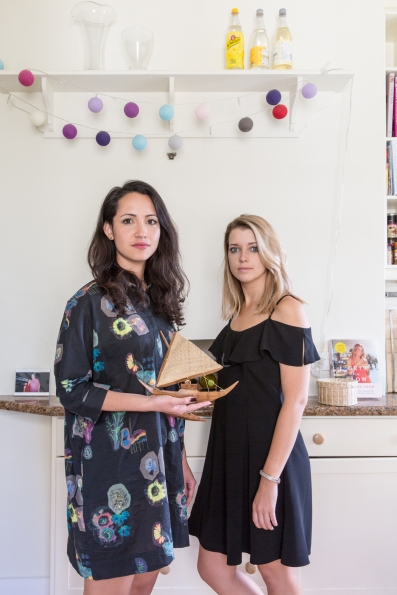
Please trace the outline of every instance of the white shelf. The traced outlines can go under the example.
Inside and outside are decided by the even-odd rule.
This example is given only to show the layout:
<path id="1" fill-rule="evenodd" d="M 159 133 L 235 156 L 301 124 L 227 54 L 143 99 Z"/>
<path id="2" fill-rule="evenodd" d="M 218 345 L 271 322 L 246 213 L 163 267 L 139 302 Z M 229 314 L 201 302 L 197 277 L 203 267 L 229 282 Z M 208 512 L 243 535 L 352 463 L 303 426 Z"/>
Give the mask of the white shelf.
<path id="1" fill-rule="evenodd" d="M 311 116 L 328 105 L 330 94 L 341 92 L 352 79 L 354 73 L 341 71 L 325 73 L 318 71 L 229 71 L 135 71 L 131 70 L 117 71 L 52 71 L 47 73 L 37 72 L 32 69 L 36 79 L 31 87 L 24 87 L 18 82 L 18 71 L 0 71 L 0 93 L 42 93 L 48 115 L 44 133 L 44 138 L 63 138 L 61 120 L 50 115 L 62 116 L 72 122 L 81 124 L 78 134 L 78 139 L 95 137 L 97 125 L 103 130 L 120 131 L 112 134 L 112 138 L 131 138 L 134 134 L 143 133 L 149 138 L 164 137 L 173 132 L 185 131 L 184 137 L 199 138 L 297 138 L 306 127 Z M 143 109 L 138 121 L 126 123 L 125 118 L 121 121 L 108 110 L 93 120 L 89 114 L 78 111 L 77 102 L 68 100 L 71 93 L 88 95 L 98 93 L 118 95 L 127 102 L 134 98 L 145 103 L 166 102 L 175 106 L 174 97 L 177 92 L 177 107 L 174 119 L 166 123 L 149 113 L 151 108 Z M 192 106 L 189 111 L 183 109 L 185 93 L 189 93 L 187 104 L 194 103 L 194 93 L 197 98 L 197 104 L 208 102 L 247 96 L 242 103 L 229 104 L 222 113 L 218 113 L 206 123 L 196 121 Z M 274 88 L 280 89 L 282 101 L 288 108 L 288 117 L 283 120 L 275 120 L 262 94 Z M 318 93 L 314 100 L 308 101 L 302 98 L 300 91 L 303 85 L 310 81 L 317 85 Z M 240 132 L 237 125 L 239 119 L 255 113 L 255 125 L 249 133 Z"/>
<path id="2" fill-rule="evenodd" d="M 175 91 L 184 92 L 257 92 L 266 91 L 276 87 L 292 85 L 298 78 L 305 82 L 314 82 L 317 86 L 319 92 L 341 92 L 353 76 L 352 72 L 337 71 L 323 74 L 319 71 L 278 71 L 271 70 L 262 72 L 221 70 L 223 71 L 136 71 L 131 70 L 119 71 L 53 71 L 43 74 L 32 69 L 36 80 L 31 87 L 24 87 L 18 82 L 18 71 L 0 71 L 0 86 L 7 90 L 1 89 L 1 93 L 10 92 L 41 92 L 41 79 L 47 78 L 54 91 L 79 93 L 79 89 L 71 85 L 79 85 L 93 92 L 169 92 L 169 78 L 174 78 Z M 61 79 L 61 83 L 55 79 Z"/>

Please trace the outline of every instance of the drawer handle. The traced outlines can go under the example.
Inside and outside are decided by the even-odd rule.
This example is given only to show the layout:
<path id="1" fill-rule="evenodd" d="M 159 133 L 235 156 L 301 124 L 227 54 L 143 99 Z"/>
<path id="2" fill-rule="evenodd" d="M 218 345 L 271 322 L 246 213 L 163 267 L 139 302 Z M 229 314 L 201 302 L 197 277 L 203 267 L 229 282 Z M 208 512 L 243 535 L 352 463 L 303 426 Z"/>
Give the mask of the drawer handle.
<path id="1" fill-rule="evenodd" d="M 247 562 L 245 566 L 246 572 L 250 574 L 254 574 L 256 571 L 257 567 L 249 562 Z"/>
<path id="2" fill-rule="evenodd" d="M 166 575 L 171 571 L 170 566 L 167 566 L 162 568 L 161 567 L 160 572 L 161 574 Z"/>
<path id="3" fill-rule="evenodd" d="M 320 445 L 324 443 L 324 439 L 325 440 L 323 435 L 319 433 L 317 433 L 313 435 L 313 442 L 318 445 Z"/>

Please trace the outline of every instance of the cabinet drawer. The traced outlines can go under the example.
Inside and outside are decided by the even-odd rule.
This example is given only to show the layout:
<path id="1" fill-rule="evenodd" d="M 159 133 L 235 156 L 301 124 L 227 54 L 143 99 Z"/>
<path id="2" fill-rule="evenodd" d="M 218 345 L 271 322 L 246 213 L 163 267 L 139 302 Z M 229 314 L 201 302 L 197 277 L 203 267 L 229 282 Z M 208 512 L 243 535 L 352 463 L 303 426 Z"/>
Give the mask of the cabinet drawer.
<path id="1" fill-rule="evenodd" d="M 327 418 L 303 417 L 301 424 L 301 432 L 310 457 L 332 457 L 371 456 L 397 456 L 397 417 L 370 418 L 364 417 L 346 418 L 342 417 L 334 418 Z"/>
<path id="2" fill-rule="evenodd" d="M 209 419 L 204 422 L 190 421 L 186 421 L 184 440 L 186 448 L 187 457 L 205 457 L 206 453 L 209 434 L 211 426 L 211 419 Z"/>

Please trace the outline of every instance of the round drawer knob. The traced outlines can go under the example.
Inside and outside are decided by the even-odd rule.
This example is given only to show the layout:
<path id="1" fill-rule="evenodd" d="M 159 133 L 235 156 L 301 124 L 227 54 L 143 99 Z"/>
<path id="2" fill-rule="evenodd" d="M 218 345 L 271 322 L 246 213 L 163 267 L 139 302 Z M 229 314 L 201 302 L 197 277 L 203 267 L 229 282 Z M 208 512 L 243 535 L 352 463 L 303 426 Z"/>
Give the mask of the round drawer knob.
<path id="1" fill-rule="evenodd" d="M 313 442 L 318 445 L 320 445 L 324 443 L 324 439 L 325 440 L 323 435 L 319 433 L 317 433 L 313 435 Z"/>
<path id="2" fill-rule="evenodd" d="M 170 566 L 167 566 L 162 568 L 161 567 L 160 572 L 161 574 L 166 575 L 171 571 Z"/>
<path id="3" fill-rule="evenodd" d="M 246 572 L 250 574 L 254 574 L 256 571 L 257 567 L 249 562 L 247 562 L 245 566 Z"/>

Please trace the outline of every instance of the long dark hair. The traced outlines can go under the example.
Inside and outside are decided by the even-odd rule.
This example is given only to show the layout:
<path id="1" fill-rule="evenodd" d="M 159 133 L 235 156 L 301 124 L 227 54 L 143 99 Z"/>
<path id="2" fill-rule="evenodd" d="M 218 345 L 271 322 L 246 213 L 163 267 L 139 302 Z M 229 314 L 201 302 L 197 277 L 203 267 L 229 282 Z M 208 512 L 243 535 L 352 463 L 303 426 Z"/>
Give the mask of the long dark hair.
<path id="1" fill-rule="evenodd" d="M 123 186 L 113 188 L 107 195 L 102 204 L 97 223 L 88 251 L 88 262 L 94 278 L 98 284 L 105 292 L 121 315 L 125 314 L 131 299 L 135 308 L 142 310 L 148 306 L 149 298 L 141 282 L 136 275 L 121 268 L 117 262 L 117 255 L 114 241 L 109 240 L 103 230 L 104 222 L 112 224 L 118 208 L 119 200 L 127 194 L 135 192 L 148 196 L 152 200 L 161 228 L 159 243 L 156 252 L 146 261 L 145 272 L 145 281 L 150 288 L 150 298 L 155 313 L 163 317 L 172 324 L 183 325 L 184 321 L 182 307 L 186 294 L 185 290 L 188 280 L 181 267 L 177 230 L 161 197 L 153 187 L 142 181 L 133 180 L 125 182 Z"/>

